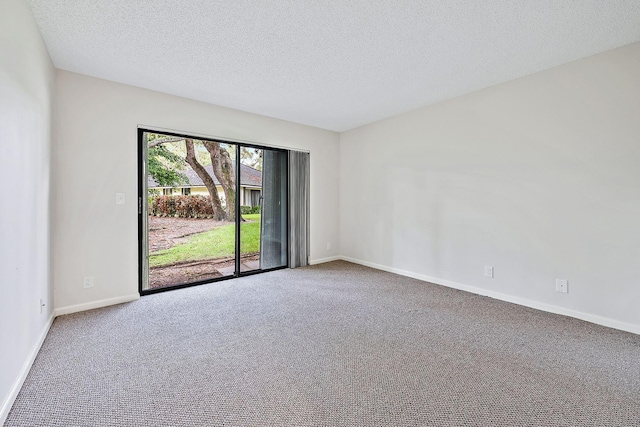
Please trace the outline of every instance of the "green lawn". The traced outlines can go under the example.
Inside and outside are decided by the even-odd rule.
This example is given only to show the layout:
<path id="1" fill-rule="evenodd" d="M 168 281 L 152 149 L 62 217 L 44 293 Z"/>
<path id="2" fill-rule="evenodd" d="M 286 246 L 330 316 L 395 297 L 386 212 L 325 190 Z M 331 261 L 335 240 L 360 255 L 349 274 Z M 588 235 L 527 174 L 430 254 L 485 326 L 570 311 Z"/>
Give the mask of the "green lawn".
<path id="1" fill-rule="evenodd" d="M 151 253 L 149 257 L 149 266 L 154 267 L 172 264 L 177 262 L 216 258 L 222 258 L 233 257 L 235 250 L 235 224 L 230 224 L 215 228 L 211 230 L 191 236 L 188 242 L 172 247 L 172 248 Z M 260 249 L 260 214 L 249 214 L 242 217 L 249 222 L 241 222 L 241 253 L 257 253 Z"/>

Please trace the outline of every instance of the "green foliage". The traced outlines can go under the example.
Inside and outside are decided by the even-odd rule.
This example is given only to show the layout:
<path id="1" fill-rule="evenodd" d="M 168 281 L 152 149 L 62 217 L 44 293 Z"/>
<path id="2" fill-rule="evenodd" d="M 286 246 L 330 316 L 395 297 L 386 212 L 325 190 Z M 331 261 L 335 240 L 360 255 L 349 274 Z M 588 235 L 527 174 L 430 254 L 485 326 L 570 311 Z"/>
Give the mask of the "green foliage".
<path id="1" fill-rule="evenodd" d="M 200 140 L 194 139 L 194 149 L 196 158 L 201 165 L 205 166 L 211 164 L 211 160 L 210 155 Z M 179 141 L 177 142 L 172 142 L 163 144 L 169 151 L 175 154 L 184 160 L 186 156 L 186 147 L 184 141 Z"/>
<path id="2" fill-rule="evenodd" d="M 262 171 L 263 157 L 263 151 L 262 149 L 246 147 L 240 147 L 241 163 L 244 165 L 249 166 L 257 170 Z M 231 159 L 235 164 L 236 153 L 235 146 L 229 145 L 230 146 L 222 146 L 229 154 Z"/>
<path id="3" fill-rule="evenodd" d="M 221 258 L 233 258 L 235 251 L 235 224 L 227 224 L 205 232 L 196 234 L 190 237 L 188 242 L 163 250 L 151 253 L 149 257 L 149 267 L 155 267 L 173 264 L 179 262 Z M 251 218 L 251 222 L 241 223 L 241 254 L 259 253 L 260 248 L 260 218 L 258 214 Z"/>
<path id="4" fill-rule="evenodd" d="M 168 187 L 173 187 L 188 183 L 187 177 L 181 172 L 185 167 L 185 163 L 184 158 L 172 152 L 163 144 L 148 148 L 148 172 L 159 186 Z"/>
<path id="5" fill-rule="evenodd" d="M 244 215 L 253 214 L 258 214 L 261 212 L 260 207 L 260 206 L 251 207 L 249 206 L 241 206 L 241 213 L 244 217 Z"/>
<path id="6" fill-rule="evenodd" d="M 184 218 L 212 218 L 214 213 L 211 203 L 211 197 L 208 195 L 168 196 L 162 196 L 149 197 L 149 214 L 156 216 L 172 216 Z"/>

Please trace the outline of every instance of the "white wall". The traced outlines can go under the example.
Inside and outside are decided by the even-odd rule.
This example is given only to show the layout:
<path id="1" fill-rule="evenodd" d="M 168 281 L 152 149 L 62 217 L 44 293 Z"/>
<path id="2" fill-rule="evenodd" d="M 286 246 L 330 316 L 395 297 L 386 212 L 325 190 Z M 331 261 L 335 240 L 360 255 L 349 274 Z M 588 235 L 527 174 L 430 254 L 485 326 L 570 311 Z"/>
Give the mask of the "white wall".
<path id="1" fill-rule="evenodd" d="M 341 253 L 348 259 L 474 291 L 640 333 L 640 44 L 635 44 L 340 134 Z M 569 280 L 569 294 L 555 293 L 555 278 Z M 484 278 L 484 265 L 495 266 L 495 279 Z"/>
<path id="2" fill-rule="evenodd" d="M 51 108 L 54 86 L 54 70 L 38 29 L 25 2 L 18 0 L 1 0 L 0 5 L 0 184 L 2 188 L 0 207 L 0 403 L 0 424 L 2 424 L 50 325 L 52 310 L 49 271 L 49 229 Z M 41 297 L 46 305 L 41 315 L 39 304 Z"/>
<path id="3" fill-rule="evenodd" d="M 339 255 L 338 172 L 339 138 L 337 133 L 229 109 L 63 71 L 57 71 L 56 138 L 54 161 L 55 202 L 53 209 L 53 277 L 56 309 L 62 313 L 134 298 L 138 293 L 137 188 L 137 126 L 143 125 L 167 128 L 185 132 L 256 142 L 260 144 L 309 150 L 311 155 L 311 261 Z M 82 276 L 94 276 L 95 288 L 83 289 Z M 126 192 L 126 205 L 115 205 L 115 192 Z M 326 242 L 332 242 L 332 251 L 326 251 Z"/>

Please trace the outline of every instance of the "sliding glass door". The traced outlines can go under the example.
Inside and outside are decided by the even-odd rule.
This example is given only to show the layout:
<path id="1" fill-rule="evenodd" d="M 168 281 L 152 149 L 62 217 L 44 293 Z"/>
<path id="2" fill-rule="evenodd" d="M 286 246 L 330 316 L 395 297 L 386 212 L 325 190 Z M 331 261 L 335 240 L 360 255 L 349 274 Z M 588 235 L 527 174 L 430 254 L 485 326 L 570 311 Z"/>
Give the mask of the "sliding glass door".
<path id="1" fill-rule="evenodd" d="M 140 293 L 149 293 L 164 289 L 194 285 L 287 266 L 288 253 L 287 210 L 287 151 L 234 142 L 198 138 L 172 133 L 157 132 L 139 129 L 139 144 L 140 179 L 139 183 L 140 275 Z"/>

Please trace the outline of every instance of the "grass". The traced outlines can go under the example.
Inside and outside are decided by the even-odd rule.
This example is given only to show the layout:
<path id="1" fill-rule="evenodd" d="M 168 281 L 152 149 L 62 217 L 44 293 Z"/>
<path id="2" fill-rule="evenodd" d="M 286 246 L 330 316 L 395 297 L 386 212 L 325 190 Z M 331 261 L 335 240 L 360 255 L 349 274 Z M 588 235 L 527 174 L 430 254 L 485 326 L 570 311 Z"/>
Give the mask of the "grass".
<path id="1" fill-rule="evenodd" d="M 233 257 L 235 253 L 235 224 L 229 224 L 204 232 L 195 234 L 189 238 L 188 242 L 177 245 L 171 248 L 151 253 L 149 257 L 149 267 L 155 267 L 169 265 L 180 262 L 208 259 Z M 249 214 L 242 217 L 249 222 L 241 222 L 241 254 L 260 252 L 260 214 Z"/>

